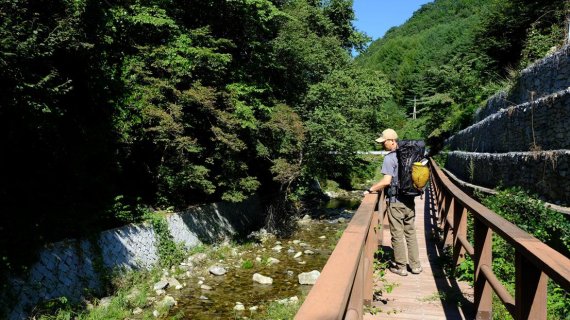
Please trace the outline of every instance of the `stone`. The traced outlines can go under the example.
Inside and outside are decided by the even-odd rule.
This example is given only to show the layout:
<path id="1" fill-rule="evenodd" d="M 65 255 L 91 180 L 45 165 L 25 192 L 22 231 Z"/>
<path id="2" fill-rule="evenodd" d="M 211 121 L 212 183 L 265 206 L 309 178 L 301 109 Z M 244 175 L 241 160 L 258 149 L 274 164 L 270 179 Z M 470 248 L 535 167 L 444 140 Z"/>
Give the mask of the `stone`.
<path id="1" fill-rule="evenodd" d="M 167 292 L 163 289 L 158 289 L 160 290 L 155 290 L 155 292 L 157 296 L 163 295 Z"/>
<path id="2" fill-rule="evenodd" d="M 227 273 L 227 270 L 224 268 L 220 266 L 211 266 L 208 271 L 212 274 L 218 276 L 219 276 L 223 275 Z"/>
<path id="3" fill-rule="evenodd" d="M 298 257 L 302 256 L 302 252 L 297 252 L 294 256 L 294 258 L 300 258 Z"/>
<path id="4" fill-rule="evenodd" d="M 246 309 L 245 308 L 243 304 L 239 302 L 236 302 L 236 305 L 234 306 L 234 310 L 238 311 L 242 311 Z"/>
<path id="5" fill-rule="evenodd" d="M 161 279 L 160 281 L 154 284 L 153 289 L 154 290 L 160 290 L 164 289 L 168 286 L 169 282 L 165 279 Z"/>
<path id="6" fill-rule="evenodd" d="M 132 312 L 132 314 L 137 315 L 142 313 L 143 311 L 144 310 L 139 307 L 135 308 Z"/>
<path id="7" fill-rule="evenodd" d="M 305 249 L 304 254 L 309 255 L 313 255 L 316 253 L 311 250 L 306 250 Z"/>
<path id="8" fill-rule="evenodd" d="M 271 284 L 273 283 L 273 279 L 269 277 L 261 275 L 262 274 L 256 273 L 252 276 L 254 282 L 257 282 L 261 284 Z"/>
<path id="9" fill-rule="evenodd" d="M 206 290 L 212 290 L 212 287 L 208 286 L 209 285 L 202 284 L 200 287 L 201 289 Z"/>
<path id="10" fill-rule="evenodd" d="M 177 290 L 181 290 L 183 287 L 183 285 L 178 285 L 174 288 Z"/>
<path id="11" fill-rule="evenodd" d="M 170 309 L 178 304 L 177 303 L 177 302 L 172 296 L 166 295 L 163 300 L 160 301 L 161 308 Z"/>
<path id="12" fill-rule="evenodd" d="M 326 236 L 322 235 L 324 236 L 320 236 L 319 239 L 326 239 Z"/>
<path id="13" fill-rule="evenodd" d="M 316 270 L 312 270 L 314 271 L 299 274 L 298 277 L 299 283 L 305 285 L 314 285 L 320 275 L 320 272 Z"/>
<path id="14" fill-rule="evenodd" d="M 281 251 L 283 247 L 280 245 L 276 245 L 276 246 L 271 249 L 273 250 L 279 252 Z"/>
<path id="15" fill-rule="evenodd" d="M 253 312 L 258 310 L 258 306 L 253 306 L 249 308 L 250 309 L 248 310 Z"/>
<path id="16" fill-rule="evenodd" d="M 293 240 L 293 244 L 298 244 L 302 241 L 299 240 Z"/>
<path id="17" fill-rule="evenodd" d="M 171 287 L 176 287 L 181 286 L 180 282 L 175 278 L 173 277 L 171 277 L 167 279 L 168 283 L 168 286 Z"/>
<path id="18" fill-rule="evenodd" d="M 290 270 L 287 270 L 286 272 L 288 276 L 293 276 L 294 274 L 294 272 Z"/>
<path id="19" fill-rule="evenodd" d="M 102 308 L 106 308 L 111 304 L 112 298 L 110 297 L 103 297 L 105 298 L 101 298 L 98 303 L 98 306 Z"/>
<path id="20" fill-rule="evenodd" d="M 280 262 L 281 261 L 275 258 L 271 257 L 269 259 L 268 257 L 267 264 L 270 265 L 276 264 Z"/>
<path id="21" fill-rule="evenodd" d="M 198 298 L 201 300 L 209 300 L 209 298 L 203 295 L 202 295 Z"/>
<path id="22" fill-rule="evenodd" d="M 157 318 L 161 315 L 160 314 L 157 310 L 154 310 L 153 313 L 152 313 L 155 318 Z"/>

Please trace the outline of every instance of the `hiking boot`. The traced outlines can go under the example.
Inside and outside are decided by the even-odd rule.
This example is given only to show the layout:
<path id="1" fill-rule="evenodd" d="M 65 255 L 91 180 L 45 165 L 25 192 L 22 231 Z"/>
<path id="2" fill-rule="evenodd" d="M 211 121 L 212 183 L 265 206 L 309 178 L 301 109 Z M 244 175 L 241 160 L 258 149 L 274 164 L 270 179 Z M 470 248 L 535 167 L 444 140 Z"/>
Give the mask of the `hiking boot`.
<path id="1" fill-rule="evenodd" d="M 423 270 L 423 269 L 421 266 L 416 268 L 411 268 L 411 273 L 416 274 L 418 274 L 422 272 Z"/>
<path id="2" fill-rule="evenodd" d="M 405 268 L 390 267 L 389 270 L 392 272 L 401 276 L 407 276 L 408 274 Z"/>

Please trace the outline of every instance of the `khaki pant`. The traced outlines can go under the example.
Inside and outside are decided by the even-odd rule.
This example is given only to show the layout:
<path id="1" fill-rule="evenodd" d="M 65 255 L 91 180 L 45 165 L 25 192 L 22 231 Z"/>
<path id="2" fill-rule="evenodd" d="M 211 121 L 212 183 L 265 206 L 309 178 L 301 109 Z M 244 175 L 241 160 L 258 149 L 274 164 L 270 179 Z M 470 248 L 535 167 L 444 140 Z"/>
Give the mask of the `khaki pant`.
<path id="1" fill-rule="evenodd" d="M 411 203 L 395 202 L 391 202 L 387 209 L 389 219 L 392 241 L 392 245 L 394 253 L 394 261 L 398 268 L 405 268 L 409 260 L 410 268 L 417 268 L 421 266 L 419 259 L 418 247 L 414 222 L 415 222 L 415 216 L 414 203 L 412 200 Z M 408 259 L 406 256 L 406 247 L 407 245 Z"/>

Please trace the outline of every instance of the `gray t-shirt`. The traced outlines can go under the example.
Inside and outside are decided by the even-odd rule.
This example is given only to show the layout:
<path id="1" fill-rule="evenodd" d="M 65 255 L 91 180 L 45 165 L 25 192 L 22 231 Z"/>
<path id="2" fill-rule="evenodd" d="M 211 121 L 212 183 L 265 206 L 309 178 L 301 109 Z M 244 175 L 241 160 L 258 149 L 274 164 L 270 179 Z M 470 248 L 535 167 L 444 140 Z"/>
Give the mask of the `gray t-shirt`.
<path id="1" fill-rule="evenodd" d="M 383 174 L 392 176 L 392 180 L 391 185 L 398 185 L 398 166 L 397 155 L 395 151 L 392 151 L 386 155 L 383 161 L 381 172 Z M 388 200 L 391 202 L 398 202 L 396 197 L 390 197 Z M 386 187 L 385 191 L 387 192 L 389 187 Z"/>

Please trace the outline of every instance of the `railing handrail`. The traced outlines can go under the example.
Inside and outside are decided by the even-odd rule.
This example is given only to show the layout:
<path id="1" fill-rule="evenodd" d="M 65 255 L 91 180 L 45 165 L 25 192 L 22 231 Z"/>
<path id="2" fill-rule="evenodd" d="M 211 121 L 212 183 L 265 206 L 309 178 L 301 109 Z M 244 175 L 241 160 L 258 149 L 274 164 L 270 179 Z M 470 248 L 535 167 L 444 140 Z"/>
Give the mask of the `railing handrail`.
<path id="1" fill-rule="evenodd" d="M 378 212 L 382 212 L 385 208 L 384 193 L 379 194 L 371 194 L 365 195 L 363 200 L 344 232 L 324 267 L 317 281 L 309 293 L 294 319 L 355 319 L 362 318 L 364 301 L 372 299 L 372 270 L 373 256 L 378 247 L 378 242 L 381 238 L 381 231 L 378 227 Z M 375 210 L 379 204 L 379 211 Z"/>
<path id="2" fill-rule="evenodd" d="M 566 290 L 570 290 L 570 259 L 558 252 L 523 230 L 474 200 L 453 184 L 432 159 L 430 163 L 432 168 L 432 185 L 435 189 L 438 209 L 442 211 L 441 221 L 445 231 L 453 233 L 454 261 L 458 264 L 456 248 L 464 248 L 475 259 L 475 304 L 478 309 L 478 318 L 486 318 L 491 315 L 490 296 L 489 286 L 496 292 L 515 319 L 527 318 L 537 316 L 541 318 L 546 315 L 546 287 L 547 281 L 544 274 L 551 278 Z M 517 277 L 515 285 L 516 300 L 511 297 L 497 280 L 491 269 L 492 257 L 492 242 L 491 234 L 488 229 L 496 233 L 516 249 L 516 258 Z M 472 213 L 476 223 L 475 247 L 466 241 L 466 215 L 467 209 Z M 528 301 L 531 305 L 524 305 Z"/>

